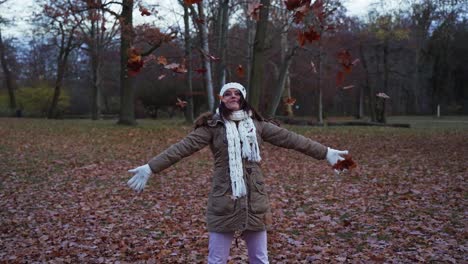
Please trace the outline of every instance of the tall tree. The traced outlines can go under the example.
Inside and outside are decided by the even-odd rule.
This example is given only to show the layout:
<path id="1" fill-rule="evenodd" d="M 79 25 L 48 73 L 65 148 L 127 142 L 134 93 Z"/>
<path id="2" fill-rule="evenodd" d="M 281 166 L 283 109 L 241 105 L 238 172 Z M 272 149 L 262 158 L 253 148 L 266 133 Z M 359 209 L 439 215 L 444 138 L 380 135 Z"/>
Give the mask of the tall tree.
<path id="1" fill-rule="evenodd" d="M 7 56 L 7 52 L 2 35 L 2 26 L 8 22 L 0 16 L 0 61 L 5 79 L 6 86 L 8 91 L 9 99 L 9 107 L 12 115 L 14 115 L 17 107 L 15 92 L 16 84 L 10 69 L 10 65 L 9 65 Z M 0 0 L 0 6 L 8 1 L 6 0 Z"/>
<path id="2" fill-rule="evenodd" d="M 135 0 L 122 0 L 122 2 L 111 1 L 105 2 L 98 1 L 97 7 L 115 16 L 120 24 L 120 110 L 118 124 L 127 125 L 136 125 L 135 112 L 135 90 L 133 85 L 135 77 L 143 66 L 143 62 L 142 57 L 149 55 L 163 44 L 168 42 L 175 38 L 176 32 L 172 31 L 168 33 L 163 33 L 157 28 L 146 24 L 139 27 L 139 32 L 136 32 L 133 23 L 133 12 Z M 139 37 L 144 40 L 144 48 L 146 50 L 142 51 L 134 46 L 135 37 Z M 140 5 L 140 11 L 142 15 L 151 15 L 148 9 Z M 118 5 L 121 11 L 118 14 L 112 6 Z"/>
<path id="3" fill-rule="evenodd" d="M 185 54 L 185 59 L 187 67 L 187 75 L 186 79 L 187 91 L 187 98 L 186 96 L 187 105 L 185 109 L 185 117 L 186 121 L 192 123 L 194 120 L 194 102 L 193 98 L 192 75 L 193 75 L 192 68 L 192 42 L 190 34 L 190 19 L 189 8 L 181 1 L 178 2 L 183 6 L 184 10 L 184 32 Z"/>
<path id="4" fill-rule="evenodd" d="M 60 114 L 57 110 L 58 102 L 62 88 L 69 56 L 72 51 L 80 46 L 82 42 L 78 34 L 78 26 L 82 21 L 81 19 L 75 20 L 73 13 L 74 7 L 77 3 L 72 1 L 66 2 L 55 0 L 51 0 L 49 1 L 44 1 L 42 5 L 43 11 L 43 15 L 42 19 L 43 25 L 48 31 L 47 33 L 52 35 L 51 37 L 54 44 L 57 48 L 58 53 L 56 59 L 56 71 L 54 83 L 54 92 L 48 111 L 47 118 L 57 118 Z"/>
<path id="5" fill-rule="evenodd" d="M 259 18 L 257 22 L 255 36 L 254 44 L 253 46 L 252 63 L 249 82 L 249 95 L 248 93 L 249 102 L 253 107 L 261 111 L 264 109 L 260 109 L 260 102 L 261 92 L 263 88 L 264 70 L 265 61 L 266 45 L 266 40 L 268 25 L 269 12 L 270 4 L 270 0 L 260 0 L 260 7 Z"/>
<path id="6" fill-rule="evenodd" d="M 211 61 L 220 59 L 215 57 L 210 53 L 208 27 L 208 23 L 207 18 L 205 12 L 205 7 L 203 2 L 201 1 L 197 3 L 197 10 L 193 7 L 193 3 L 188 3 L 192 1 L 184 1 L 186 5 L 190 8 L 193 22 L 197 26 L 200 42 L 200 46 L 201 58 L 204 70 L 203 75 L 204 79 L 205 87 L 207 94 L 208 104 L 210 112 L 214 112 L 215 106 L 215 102 L 212 71 Z"/>
<path id="7" fill-rule="evenodd" d="M 216 65 L 217 87 L 222 87 L 226 83 L 227 53 L 226 55 L 227 49 L 227 37 L 229 22 L 229 0 L 218 0 L 218 4 L 217 27 L 217 51 L 219 55 L 220 59 Z"/>
<path id="8" fill-rule="evenodd" d="M 104 11 L 98 8 L 100 0 L 94 0 L 90 1 L 86 1 L 81 8 L 86 11 L 75 14 L 78 18 L 80 15 L 85 23 L 78 24 L 85 44 L 82 48 L 88 53 L 91 69 L 91 106 L 91 119 L 96 120 L 100 119 L 102 106 L 101 107 L 102 73 L 103 54 L 106 48 L 110 46 L 118 31 L 118 21 L 116 20 L 109 22 Z"/>
<path id="9" fill-rule="evenodd" d="M 5 77 L 5 81 L 8 92 L 9 98 L 9 106 L 11 113 L 11 115 L 14 115 L 16 110 L 17 110 L 17 106 L 15 94 L 15 88 L 16 84 L 12 74 L 10 68 L 8 61 L 6 52 L 6 48 L 2 37 L 1 26 L 0 29 L 0 60 L 3 72 L 3 74 Z"/>

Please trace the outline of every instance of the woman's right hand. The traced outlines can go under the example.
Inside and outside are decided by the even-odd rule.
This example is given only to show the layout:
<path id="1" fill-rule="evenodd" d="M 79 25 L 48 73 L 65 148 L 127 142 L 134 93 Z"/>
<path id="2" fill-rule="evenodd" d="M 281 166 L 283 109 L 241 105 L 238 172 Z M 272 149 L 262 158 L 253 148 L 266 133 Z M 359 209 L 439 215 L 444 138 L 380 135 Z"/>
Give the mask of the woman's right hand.
<path id="1" fill-rule="evenodd" d="M 147 164 L 135 168 L 127 171 L 135 174 L 127 183 L 129 187 L 133 189 L 138 192 L 141 192 L 144 188 L 149 178 L 149 177 L 152 173 L 151 169 L 148 164 Z"/>

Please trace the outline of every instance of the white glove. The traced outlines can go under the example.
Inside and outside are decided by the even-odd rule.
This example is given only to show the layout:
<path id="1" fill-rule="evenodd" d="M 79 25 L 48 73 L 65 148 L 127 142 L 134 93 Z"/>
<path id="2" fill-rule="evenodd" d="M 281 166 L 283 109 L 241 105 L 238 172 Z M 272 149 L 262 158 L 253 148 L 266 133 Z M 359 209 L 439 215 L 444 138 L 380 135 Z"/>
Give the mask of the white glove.
<path id="1" fill-rule="evenodd" d="M 152 172 L 149 165 L 147 164 L 146 164 L 130 170 L 127 172 L 134 173 L 136 174 L 127 182 L 128 186 L 138 192 L 141 192 L 144 188 Z"/>
<path id="2" fill-rule="evenodd" d="M 348 153 L 348 151 L 346 150 L 342 151 L 333 149 L 328 147 L 328 152 L 327 150 L 326 158 L 329 163 L 332 167 L 334 165 L 339 161 L 346 159 L 340 155 L 347 155 Z"/>

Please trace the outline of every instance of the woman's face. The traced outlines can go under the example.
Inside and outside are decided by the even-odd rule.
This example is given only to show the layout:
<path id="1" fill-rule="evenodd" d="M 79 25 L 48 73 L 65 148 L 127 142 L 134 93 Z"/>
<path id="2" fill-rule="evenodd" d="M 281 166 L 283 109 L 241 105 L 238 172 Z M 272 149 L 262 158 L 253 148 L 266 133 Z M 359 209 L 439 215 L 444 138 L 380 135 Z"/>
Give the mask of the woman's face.
<path id="1" fill-rule="evenodd" d="M 240 110 L 240 106 L 241 92 L 237 89 L 234 88 L 230 88 L 226 90 L 222 96 L 222 101 L 229 110 L 234 111 Z"/>

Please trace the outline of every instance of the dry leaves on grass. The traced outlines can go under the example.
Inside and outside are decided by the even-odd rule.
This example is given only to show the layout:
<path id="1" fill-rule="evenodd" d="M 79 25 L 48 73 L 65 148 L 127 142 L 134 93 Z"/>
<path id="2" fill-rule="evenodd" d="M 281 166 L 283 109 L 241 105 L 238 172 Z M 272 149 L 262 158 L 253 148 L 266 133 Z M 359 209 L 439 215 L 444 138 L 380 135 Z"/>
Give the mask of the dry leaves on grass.
<path id="1" fill-rule="evenodd" d="M 0 175 L 0 262 L 38 262 L 101 263 L 121 261 L 146 261 L 150 263 L 202 263 L 206 261 L 208 240 L 204 217 L 212 169 L 212 159 L 208 148 L 159 174 L 153 175 L 144 193 L 136 194 L 125 185 L 130 176 L 126 171 L 145 162 L 151 157 L 182 138 L 190 129 L 176 124 L 154 125 L 146 124 L 136 128 L 116 127 L 112 121 L 95 122 L 18 119 L 2 119 L 0 130 Z M 293 128 L 297 131 L 326 145 L 349 150 L 359 167 L 337 178 L 325 161 L 318 161 L 294 151 L 281 149 L 266 144 L 262 149 L 263 168 L 269 190 L 274 222 L 268 238 L 271 263 L 345 262 L 428 262 L 461 263 L 466 261 L 466 187 L 468 140 L 465 131 L 364 128 L 320 129 Z M 245 243 L 241 242 L 238 248 L 233 246 L 230 263 L 245 263 L 246 255 Z"/>

